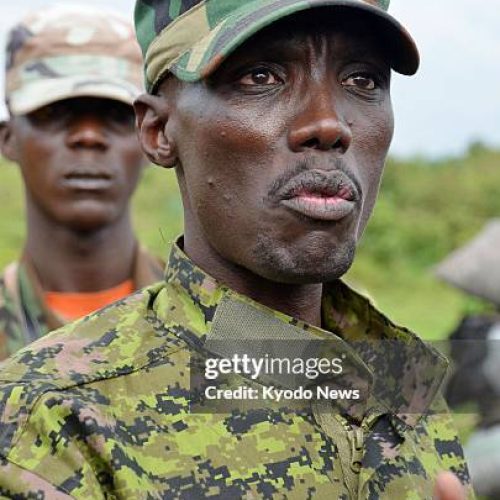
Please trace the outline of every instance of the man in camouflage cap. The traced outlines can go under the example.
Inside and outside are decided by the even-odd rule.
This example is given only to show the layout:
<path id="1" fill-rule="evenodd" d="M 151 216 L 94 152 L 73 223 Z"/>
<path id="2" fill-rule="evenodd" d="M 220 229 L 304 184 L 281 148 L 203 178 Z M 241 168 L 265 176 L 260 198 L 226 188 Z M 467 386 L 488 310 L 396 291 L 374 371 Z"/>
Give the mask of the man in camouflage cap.
<path id="1" fill-rule="evenodd" d="M 462 486 L 473 497 L 460 444 L 438 389 L 446 368 L 444 359 L 412 333 L 391 323 L 368 302 L 339 280 L 352 263 L 355 248 L 373 208 L 394 127 L 390 96 L 390 69 L 412 75 L 418 68 L 418 54 L 410 35 L 386 12 L 388 2 L 356 0 L 217 0 L 199 1 L 139 0 L 136 9 L 137 34 L 143 48 L 148 92 L 135 102 L 142 145 L 150 159 L 162 167 L 175 167 L 184 203 L 185 235 L 172 247 L 165 281 L 51 335 L 18 353 L 1 371 L 3 409 L 0 420 L 0 489 L 4 494 L 58 498 L 287 498 L 431 499 L 436 484 L 438 498 L 463 498 Z M 198 363 L 229 362 L 229 354 L 245 344 L 252 355 L 267 356 L 269 342 L 279 355 L 294 352 L 294 338 L 306 343 L 297 360 L 319 341 L 329 345 L 368 389 L 364 402 L 339 408 L 315 400 L 295 408 L 290 404 L 244 406 L 223 413 L 199 398 Z M 256 380 L 235 369 L 231 381 L 254 390 L 292 384 L 292 378 L 254 373 Z"/>
<path id="2" fill-rule="evenodd" d="M 19 164 L 25 185 L 27 222 L 27 239 L 20 260 L 8 266 L 0 279 L 0 360 L 70 320 L 80 317 L 162 278 L 162 264 L 139 247 L 131 226 L 129 207 L 130 198 L 136 187 L 144 161 L 135 133 L 132 103 L 142 89 L 142 58 L 131 24 L 115 15 L 84 7 L 73 6 L 44 9 L 29 15 L 11 30 L 7 47 L 6 102 L 11 118 L 0 127 L 0 146 L 4 156 Z"/>

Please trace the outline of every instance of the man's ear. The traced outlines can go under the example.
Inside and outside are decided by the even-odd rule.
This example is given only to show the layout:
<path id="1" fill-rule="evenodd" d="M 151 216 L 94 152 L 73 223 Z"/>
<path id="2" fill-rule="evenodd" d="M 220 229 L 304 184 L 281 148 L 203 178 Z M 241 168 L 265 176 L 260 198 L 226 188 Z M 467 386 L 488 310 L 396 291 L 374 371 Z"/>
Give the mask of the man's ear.
<path id="1" fill-rule="evenodd" d="M 15 143 L 15 137 L 12 128 L 12 124 L 11 120 L 2 120 L 0 123 L 0 151 L 2 155 L 9 160 L 13 162 L 17 162 L 17 149 Z"/>
<path id="2" fill-rule="evenodd" d="M 134 106 L 136 114 L 136 121 L 138 137 L 143 150 L 150 161 L 162 167 L 169 168 L 176 166 L 178 159 L 175 150 L 175 146 L 173 142 L 166 132 L 169 117 L 168 106 L 164 98 L 148 94 L 143 94 L 135 101 Z"/>

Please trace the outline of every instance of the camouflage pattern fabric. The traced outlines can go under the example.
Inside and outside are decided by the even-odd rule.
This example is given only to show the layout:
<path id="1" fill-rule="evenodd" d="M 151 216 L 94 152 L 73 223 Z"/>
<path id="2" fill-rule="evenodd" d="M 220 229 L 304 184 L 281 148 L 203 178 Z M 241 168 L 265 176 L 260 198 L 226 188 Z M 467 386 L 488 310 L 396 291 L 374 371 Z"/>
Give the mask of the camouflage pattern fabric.
<path id="1" fill-rule="evenodd" d="M 23 347 L 44 336 L 50 331 L 59 328 L 65 324 L 64 320 L 48 308 L 44 301 L 44 292 L 31 263 L 24 256 L 20 262 L 14 262 L 7 266 L 0 278 L 0 362 Z M 133 277 L 135 289 L 138 290 L 162 279 L 163 275 L 163 263 L 155 257 L 150 255 L 145 249 L 139 247 L 135 261 Z"/>
<path id="2" fill-rule="evenodd" d="M 442 398 L 435 393 L 436 383 L 413 387 L 413 396 L 428 400 L 427 412 L 409 423 L 392 411 L 373 411 L 357 426 L 346 417 L 312 409 L 298 413 L 286 408 L 215 414 L 190 413 L 190 355 L 201 352 L 215 325 L 224 321 L 222 304 L 233 300 L 295 332 L 297 328 L 314 336 L 330 336 L 351 350 L 351 339 L 398 337 L 406 342 L 423 344 L 415 335 L 392 324 L 366 301 L 339 281 L 325 286 L 323 308 L 325 330 L 306 325 L 283 314 L 271 310 L 229 290 L 194 265 L 176 245 L 170 256 L 165 282 L 154 285 L 99 312 L 51 334 L 24 349 L 4 364 L 0 377 L 0 494 L 12 498 L 124 498 L 235 498 L 430 499 L 437 474 L 443 470 L 452 470 L 468 488 L 469 498 L 473 498 L 462 450 Z M 429 347 L 426 354 L 430 363 L 443 367 L 442 358 Z M 358 353 L 369 370 L 371 353 Z M 257 338 L 260 333 L 245 323 L 248 334 Z M 387 380 L 388 385 L 405 385 L 403 380 Z"/>
<path id="3" fill-rule="evenodd" d="M 142 90 L 142 59 L 140 49 L 135 38 L 133 27 L 129 22 L 111 12 L 83 6 L 64 6 L 60 5 L 39 10 L 27 16 L 9 32 L 6 57 L 6 102 L 12 115 L 26 114 L 52 102 L 78 96 L 91 96 L 115 99 L 130 104 Z"/>
<path id="4" fill-rule="evenodd" d="M 318 7 L 347 7 L 366 12 L 376 17 L 387 45 L 392 48 L 390 63 L 395 70 L 401 73 L 411 75 L 417 71 L 419 64 L 419 55 L 415 43 L 409 34 L 393 17 L 388 14 L 389 0 L 184 0 L 137 0 L 135 15 L 137 37 L 142 49 L 145 62 L 146 87 L 151 94 L 169 71 L 181 80 L 192 82 L 205 78 L 215 70 L 227 56 L 258 31 L 280 19 L 295 13 Z"/>

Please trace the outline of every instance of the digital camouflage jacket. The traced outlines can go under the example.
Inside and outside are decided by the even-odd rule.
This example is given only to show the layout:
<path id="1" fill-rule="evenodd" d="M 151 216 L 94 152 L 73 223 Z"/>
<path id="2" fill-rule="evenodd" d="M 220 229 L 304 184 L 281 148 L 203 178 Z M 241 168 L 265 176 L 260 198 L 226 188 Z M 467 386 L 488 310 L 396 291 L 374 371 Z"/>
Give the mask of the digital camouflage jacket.
<path id="1" fill-rule="evenodd" d="M 20 351 L 7 361 L 0 373 L 0 495 L 16 498 L 140 499 L 145 498 L 235 498 L 430 499 L 437 473 L 451 469 L 470 490 L 468 473 L 459 441 L 441 397 L 436 394 L 445 365 L 442 357 L 409 332 L 394 325 L 372 307 L 369 302 L 338 281 L 324 286 L 322 330 L 267 308 L 221 285 L 193 264 L 177 246 L 173 246 L 164 282 L 150 287 L 62 329 L 52 333 Z M 308 411 L 295 411 L 284 405 L 274 409 L 252 409 L 224 414 L 190 413 L 190 355 L 202 352 L 212 335 L 257 338 L 265 328 L 269 335 L 309 335 L 313 338 L 328 338 L 367 370 L 373 372 L 378 394 L 359 425 L 352 425 L 348 416 L 318 411 L 313 404 Z M 406 345 L 418 346 L 416 359 L 406 358 L 409 351 L 383 350 L 382 346 L 355 351 L 355 341 L 369 338 L 401 340 Z M 422 368 L 402 380 L 392 371 L 402 358 Z M 404 415 L 409 401 L 419 401 L 426 411 L 421 415 Z M 399 400 L 379 405 L 385 390 L 397 389 Z"/>
<path id="2" fill-rule="evenodd" d="M 5 268 L 3 273 L 0 277 L 0 362 L 21 348 L 42 337 L 51 331 L 64 326 L 64 320 L 48 308 L 44 301 L 44 293 L 35 271 L 27 258 L 23 257 L 20 261 L 12 263 Z M 163 263 L 140 247 L 135 261 L 133 278 L 136 291 L 161 280 L 163 276 Z"/>

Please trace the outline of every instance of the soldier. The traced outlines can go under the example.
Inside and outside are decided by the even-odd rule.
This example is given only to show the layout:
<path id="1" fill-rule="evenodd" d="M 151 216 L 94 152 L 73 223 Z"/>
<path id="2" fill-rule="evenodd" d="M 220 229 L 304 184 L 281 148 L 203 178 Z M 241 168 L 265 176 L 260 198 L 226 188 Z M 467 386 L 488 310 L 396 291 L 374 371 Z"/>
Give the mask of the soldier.
<path id="1" fill-rule="evenodd" d="M 20 260 L 6 267 L 0 281 L 0 360 L 70 320 L 79 318 L 160 279 L 163 265 L 139 246 L 131 226 L 129 203 L 137 184 L 144 161 L 135 133 L 132 102 L 141 90 L 141 55 L 130 24 L 119 17 L 93 9 L 74 6 L 69 8 L 55 7 L 31 14 L 11 30 L 7 49 L 6 102 L 11 118 L 1 126 L 0 143 L 2 154 L 19 165 L 25 188 L 27 224 L 27 238 Z"/>
<path id="2" fill-rule="evenodd" d="M 457 499 L 464 495 L 455 473 L 473 498 L 461 447 L 438 389 L 445 370 L 445 359 L 411 332 L 392 324 L 365 299 L 338 280 L 352 264 L 355 247 L 373 208 L 394 127 L 390 96 L 390 69 L 411 75 L 418 69 L 418 51 L 408 33 L 387 12 L 387 1 L 338 0 L 164 1 L 139 0 L 136 9 L 136 30 L 144 52 L 148 93 L 135 102 L 141 143 L 149 158 L 162 167 L 175 167 L 184 203 L 185 235 L 171 249 L 165 281 L 61 330 L 20 351 L 3 367 L 0 428 L 0 489 L 5 495 L 56 498 L 292 498 L 373 499 L 428 498 Z M 318 339 L 328 340 L 371 385 L 366 405 L 340 412 L 312 403 L 296 410 L 286 404 L 217 413 L 191 411 L 190 374 L 198 357 L 211 359 L 217 340 L 224 348 L 250 339 L 258 352 L 264 337 L 286 349 L 296 337 L 310 345 Z M 255 387 L 268 387 L 270 379 L 256 377 Z M 401 350 L 395 350 L 381 340 L 399 341 Z M 405 367 L 404 376 L 396 376 L 398 364 Z M 234 374 L 235 381 L 250 383 L 244 376 Z"/>

